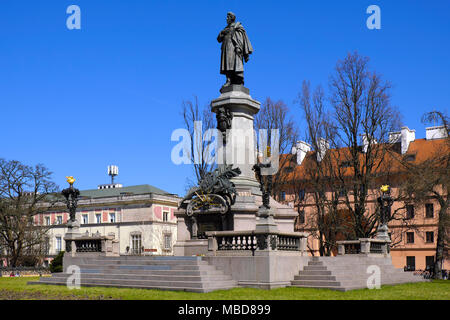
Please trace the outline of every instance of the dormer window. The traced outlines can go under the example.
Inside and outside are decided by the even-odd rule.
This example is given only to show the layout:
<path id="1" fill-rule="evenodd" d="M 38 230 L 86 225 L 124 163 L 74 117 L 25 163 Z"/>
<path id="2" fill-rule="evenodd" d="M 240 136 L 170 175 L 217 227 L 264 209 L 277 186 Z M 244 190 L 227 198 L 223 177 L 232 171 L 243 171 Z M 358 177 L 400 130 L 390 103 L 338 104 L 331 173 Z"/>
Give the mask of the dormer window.
<path id="1" fill-rule="evenodd" d="M 343 168 L 347 168 L 351 166 L 351 165 L 350 161 L 345 161 L 341 162 L 341 167 Z"/>

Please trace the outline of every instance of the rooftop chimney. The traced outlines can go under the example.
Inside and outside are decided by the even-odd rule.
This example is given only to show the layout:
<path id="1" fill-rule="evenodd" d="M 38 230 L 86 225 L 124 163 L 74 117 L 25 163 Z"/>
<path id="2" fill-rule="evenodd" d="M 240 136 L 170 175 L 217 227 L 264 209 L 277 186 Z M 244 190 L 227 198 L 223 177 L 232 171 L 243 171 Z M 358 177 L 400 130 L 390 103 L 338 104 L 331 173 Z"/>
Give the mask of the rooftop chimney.
<path id="1" fill-rule="evenodd" d="M 406 126 L 401 128 L 401 154 L 405 154 L 408 150 L 410 142 L 413 142 L 415 139 L 415 130 L 411 130 L 407 127 Z"/>
<path id="2" fill-rule="evenodd" d="M 440 125 L 442 126 L 427 127 L 426 130 L 426 139 L 429 140 L 433 140 L 437 139 L 446 138 L 448 135 L 447 130 L 444 125 Z"/>
<path id="3" fill-rule="evenodd" d="M 362 134 L 363 151 L 365 154 L 367 151 L 369 146 L 369 142 L 371 142 L 372 145 L 377 143 L 378 142 L 374 139 L 370 139 L 367 134 Z M 368 141 L 371 140 L 373 141 Z"/>
<path id="4" fill-rule="evenodd" d="M 292 154 L 296 154 L 297 158 L 297 164 L 300 165 L 301 165 L 305 157 L 307 152 L 311 151 L 311 145 L 303 141 L 297 141 L 296 144 L 297 145 L 292 148 Z"/>
<path id="5" fill-rule="evenodd" d="M 326 153 L 330 146 L 329 147 L 329 143 L 326 139 L 322 138 L 319 138 L 318 145 L 319 150 L 316 150 L 317 160 L 319 162 L 321 162 L 325 156 Z"/>
<path id="6" fill-rule="evenodd" d="M 401 141 L 401 132 L 399 131 L 395 132 L 389 132 L 389 143 L 394 144 L 392 143 L 397 143 Z"/>

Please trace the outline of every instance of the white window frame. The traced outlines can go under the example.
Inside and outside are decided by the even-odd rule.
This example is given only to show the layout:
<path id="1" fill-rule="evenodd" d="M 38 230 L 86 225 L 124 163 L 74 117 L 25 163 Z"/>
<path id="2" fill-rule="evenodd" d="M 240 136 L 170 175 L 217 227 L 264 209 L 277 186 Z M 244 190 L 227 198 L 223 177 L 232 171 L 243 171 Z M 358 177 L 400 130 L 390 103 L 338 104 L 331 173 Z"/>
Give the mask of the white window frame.
<path id="1" fill-rule="evenodd" d="M 111 212 L 108 214 L 109 222 L 111 223 L 115 223 L 116 221 L 116 214 L 115 212 Z M 112 218 L 113 216 L 113 220 Z"/>
<path id="2" fill-rule="evenodd" d="M 142 249 L 142 235 L 140 234 L 131 234 L 130 241 L 131 241 L 130 250 L 132 254 L 140 254 Z M 138 244 L 136 248 L 134 245 L 135 243 Z"/>
<path id="3" fill-rule="evenodd" d="M 56 236 L 55 239 L 55 249 L 56 253 L 60 253 L 58 252 L 62 251 L 62 237 L 60 236 Z"/>
<path id="4" fill-rule="evenodd" d="M 51 220 L 50 216 L 45 216 L 44 219 L 44 224 L 49 226 L 50 224 L 51 226 Z"/>
<path id="5" fill-rule="evenodd" d="M 167 233 L 163 235 L 164 239 L 164 250 L 172 250 L 172 234 Z"/>
<path id="6" fill-rule="evenodd" d="M 102 223 L 102 214 L 100 213 L 96 213 L 95 215 L 96 223 Z"/>
<path id="7" fill-rule="evenodd" d="M 168 211 L 163 211 L 162 216 L 163 223 L 164 222 L 168 222 L 170 219 L 170 212 Z"/>
<path id="8" fill-rule="evenodd" d="M 58 215 L 57 217 L 56 215 L 56 224 L 60 225 L 63 224 L 63 217 L 62 215 Z"/>
<path id="9" fill-rule="evenodd" d="M 88 224 L 89 222 L 89 215 L 87 214 L 82 214 L 82 224 Z M 86 222 L 85 220 L 86 217 Z"/>

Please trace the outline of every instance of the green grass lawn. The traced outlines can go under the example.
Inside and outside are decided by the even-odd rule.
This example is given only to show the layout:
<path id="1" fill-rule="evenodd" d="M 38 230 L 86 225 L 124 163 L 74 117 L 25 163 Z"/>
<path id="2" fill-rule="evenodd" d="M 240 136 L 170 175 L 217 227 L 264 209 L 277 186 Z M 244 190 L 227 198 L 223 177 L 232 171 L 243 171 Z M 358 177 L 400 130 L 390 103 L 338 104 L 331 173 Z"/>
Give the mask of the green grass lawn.
<path id="1" fill-rule="evenodd" d="M 406 284 L 394 286 L 382 286 L 380 290 L 375 289 L 371 290 L 367 289 L 340 292 L 324 289 L 290 288 L 284 288 L 268 290 L 245 288 L 238 288 L 230 290 L 221 290 L 208 293 L 198 293 L 152 290 L 116 288 L 92 287 L 70 290 L 64 286 L 36 285 L 27 285 L 27 281 L 37 281 L 37 277 L 4 278 L 0 278 L 0 299 L 71 299 L 109 299 L 142 300 L 263 300 L 383 300 L 394 300 L 429 299 L 450 300 L 450 281 L 435 281 L 422 283 Z"/>

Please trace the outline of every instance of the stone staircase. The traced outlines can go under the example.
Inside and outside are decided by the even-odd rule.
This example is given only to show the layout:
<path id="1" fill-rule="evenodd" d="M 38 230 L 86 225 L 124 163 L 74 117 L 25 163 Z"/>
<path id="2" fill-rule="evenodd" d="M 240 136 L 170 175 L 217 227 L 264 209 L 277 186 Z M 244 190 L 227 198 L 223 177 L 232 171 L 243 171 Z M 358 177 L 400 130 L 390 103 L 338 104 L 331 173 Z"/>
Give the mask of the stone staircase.
<path id="1" fill-rule="evenodd" d="M 370 266 L 377 266 L 380 271 L 381 285 L 391 285 L 404 283 L 421 282 L 426 280 L 407 272 L 405 272 L 401 269 L 394 268 L 390 258 L 356 257 L 356 255 L 352 257 L 348 256 L 342 257 L 312 257 L 307 266 L 303 268 L 291 283 L 291 287 L 316 288 L 320 288 L 344 291 L 367 288 L 367 279 L 371 276 L 373 271 L 368 273 Z"/>
<path id="2" fill-rule="evenodd" d="M 207 292 L 237 287 L 237 282 L 214 266 L 210 265 L 200 257 L 150 256 L 130 256 L 110 257 L 98 256 L 94 258 L 71 258 L 71 264 L 80 267 L 80 286 L 94 286 L 172 290 L 196 292 Z M 66 285 L 70 273 L 55 273 L 50 277 L 41 277 L 39 281 L 29 282 L 31 284 Z"/>

